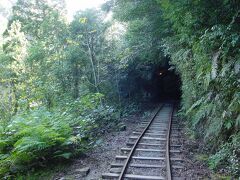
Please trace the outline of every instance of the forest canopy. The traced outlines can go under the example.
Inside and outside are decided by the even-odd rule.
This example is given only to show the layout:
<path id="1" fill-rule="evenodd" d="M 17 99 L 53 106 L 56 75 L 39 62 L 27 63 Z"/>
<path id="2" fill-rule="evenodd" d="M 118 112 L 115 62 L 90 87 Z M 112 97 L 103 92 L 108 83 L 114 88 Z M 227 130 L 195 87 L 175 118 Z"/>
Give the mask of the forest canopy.
<path id="1" fill-rule="evenodd" d="M 227 167 L 228 172 L 236 176 L 240 176 L 240 90 L 240 0 L 173 0 L 107 0 L 100 9 L 88 9 L 77 12 L 71 22 L 67 21 L 66 12 L 66 3 L 62 0 L 16 0 L 9 14 L 7 27 L 1 36 L 0 53 L 0 90 L 0 177 L 13 177 L 20 172 L 24 172 L 30 168 L 43 165 L 51 161 L 62 159 L 69 159 L 87 151 L 98 144 L 97 135 L 121 127 L 120 118 L 141 105 L 150 78 L 156 68 L 166 66 L 173 68 L 175 72 L 181 79 L 181 109 L 179 114 L 187 123 L 193 137 L 203 140 L 210 153 L 208 160 L 209 167 L 215 170 L 221 167 Z M 2 9 L 0 4 L 1 15 L 6 15 L 7 11 Z M 113 14 L 110 19 L 106 18 L 109 14 Z"/>

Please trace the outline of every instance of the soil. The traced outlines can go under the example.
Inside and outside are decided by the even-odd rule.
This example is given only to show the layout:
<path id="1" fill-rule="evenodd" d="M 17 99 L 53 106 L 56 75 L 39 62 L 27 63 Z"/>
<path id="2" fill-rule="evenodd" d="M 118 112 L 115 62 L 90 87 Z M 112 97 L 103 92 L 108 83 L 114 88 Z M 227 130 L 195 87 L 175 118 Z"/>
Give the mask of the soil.
<path id="1" fill-rule="evenodd" d="M 115 161 L 115 156 L 120 154 L 120 150 L 122 147 L 126 147 L 126 142 L 128 141 L 129 137 L 132 133 L 137 127 L 144 118 L 142 117 L 143 113 L 142 114 L 138 114 L 130 116 L 124 119 L 123 118 L 123 122 L 127 127 L 125 131 L 112 132 L 105 134 L 102 138 L 102 144 L 90 152 L 84 157 L 81 157 L 73 162 L 71 166 L 64 170 L 64 172 L 59 173 L 52 179 L 57 180 L 97 180 L 101 179 L 102 172 L 103 173 L 109 172 L 110 168 L 110 164 Z M 184 161 L 184 169 L 181 173 L 181 177 L 184 177 L 184 179 L 211 179 L 211 175 L 206 165 L 206 164 L 195 159 L 198 151 L 199 144 L 195 141 L 188 138 L 183 131 L 182 135 L 183 142 L 183 146 L 181 149 Z M 79 175 L 78 170 L 86 167 L 90 167 L 90 173 L 84 178 Z"/>
<path id="2" fill-rule="evenodd" d="M 182 150 L 185 163 L 185 169 L 183 172 L 182 176 L 187 178 L 185 179 L 212 179 L 211 173 L 207 166 L 203 161 L 197 160 L 197 158 L 199 151 L 203 146 L 203 144 L 201 141 L 191 140 L 188 138 L 186 134 L 183 134 L 184 139 L 183 146 Z"/>
<path id="3" fill-rule="evenodd" d="M 128 139 L 131 134 L 141 120 L 140 119 L 142 118 L 140 114 L 136 114 L 123 119 L 122 121 L 126 126 L 127 127 L 125 131 L 113 132 L 108 133 L 103 136 L 101 145 L 100 145 L 96 148 L 90 152 L 84 157 L 75 160 L 72 165 L 65 170 L 65 172 L 60 173 L 56 175 L 53 179 L 56 180 L 68 180 L 72 179 L 91 180 L 96 180 L 101 179 L 101 177 L 102 173 L 107 172 L 108 172 L 110 168 L 110 164 L 115 161 L 114 160 L 116 155 L 120 154 L 120 149 L 125 146 Z M 80 176 L 77 171 L 79 169 L 84 168 L 86 167 L 90 167 L 90 172 L 85 178 L 81 177 Z"/>

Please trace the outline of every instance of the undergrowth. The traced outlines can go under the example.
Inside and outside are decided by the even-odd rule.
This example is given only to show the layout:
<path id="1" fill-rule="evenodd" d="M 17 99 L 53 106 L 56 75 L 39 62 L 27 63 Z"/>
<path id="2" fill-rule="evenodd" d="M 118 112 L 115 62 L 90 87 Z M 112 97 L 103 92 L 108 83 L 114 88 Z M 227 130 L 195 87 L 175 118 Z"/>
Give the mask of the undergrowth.
<path id="1" fill-rule="evenodd" d="M 239 91 L 240 87 L 239 78 L 240 71 L 239 67 L 240 63 L 239 59 L 240 55 L 239 47 L 240 47 L 239 21 L 240 15 L 239 7 L 235 1 L 178 1 L 170 1 L 166 0 L 160 2 L 164 12 L 165 19 L 170 21 L 174 33 L 170 36 L 165 38 L 163 45 L 166 55 L 171 55 L 172 61 L 181 76 L 182 84 L 182 113 L 185 119 L 187 119 L 195 137 L 204 141 L 205 145 L 208 149 L 208 153 L 210 157 L 208 162 L 211 169 L 216 170 L 221 169 L 225 169 L 227 173 L 235 177 L 240 177 L 240 150 L 240 141 L 239 137 L 240 129 L 240 95 Z"/>
<path id="2" fill-rule="evenodd" d="M 27 112 L 25 111 L 16 115 L 6 124 L 0 126 L 0 176 L 6 178 L 13 178 L 17 173 L 25 171 L 33 167 L 42 167 L 51 161 L 57 161 L 66 159 L 70 159 L 94 147 L 99 142 L 97 137 L 107 129 L 114 127 L 118 122 L 118 114 L 111 106 L 101 106 L 99 98 L 103 96 L 100 94 L 91 94 L 73 102 L 65 104 L 64 108 L 58 108 L 50 111 L 43 107 L 31 110 Z"/>

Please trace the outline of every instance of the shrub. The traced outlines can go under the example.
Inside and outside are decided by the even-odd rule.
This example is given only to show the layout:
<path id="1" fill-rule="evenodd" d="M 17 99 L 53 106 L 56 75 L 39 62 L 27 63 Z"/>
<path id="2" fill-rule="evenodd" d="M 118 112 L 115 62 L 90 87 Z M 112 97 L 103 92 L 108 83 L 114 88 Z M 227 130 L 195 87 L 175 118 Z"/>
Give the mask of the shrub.
<path id="1" fill-rule="evenodd" d="M 0 174 L 2 175 L 8 172 L 16 172 L 34 165 L 41 165 L 41 163 L 47 160 L 57 159 L 64 158 L 69 159 L 74 153 L 75 149 L 71 147 L 77 144 L 79 145 L 74 148 L 80 148 L 80 144 L 84 142 L 77 136 L 72 136 L 72 129 L 69 124 L 66 120 L 68 119 L 67 115 L 64 116 L 58 112 L 52 113 L 43 108 L 40 109 L 31 111 L 27 113 L 23 113 L 16 116 L 12 120 L 6 128 L 1 132 L 0 147 Z"/>
<path id="2" fill-rule="evenodd" d="M 49 161 L 64 159 L 68 159 L 80 153 L 86 152 L 89 148 L 93 147 L 97 139 L 95 135 L 104 132 L 102 129 L 113 127 L 116 121 L 116 117 L 117 113 L 115 113 L 113 108 L 108 106 L 105 107 L 101 106 L 99 101 L 100 95 L 98 94 L 86 95 L 81 99 L 69 104 L 63 108 L 55 109 L 52 113 L 45 108 L 41 108 L 18 114 L 12 118 L 6 126 L 0 126 L 0 177 L 3 176 L 7 177 L 15 173 L 22 172 L 34 166 L 41 166 L 45 164 Z"/>
<path id="3" fill-rule="evenodd" d="M 209 161 L 209 165 L 211 169 L 216 169 L 221 167 L 222 166 L 226 166 L 228 171 L 232 173 L 236 176 L 239 177 L 240 175 L 240 160 L 239 162 L 240 156 L 240 143 L 239 145 L 240 139 L 240 135 L 239 133 L 231 137 L 229 142 L 223 144 L 220 148 L 220 150 L 210 157 Z"/>

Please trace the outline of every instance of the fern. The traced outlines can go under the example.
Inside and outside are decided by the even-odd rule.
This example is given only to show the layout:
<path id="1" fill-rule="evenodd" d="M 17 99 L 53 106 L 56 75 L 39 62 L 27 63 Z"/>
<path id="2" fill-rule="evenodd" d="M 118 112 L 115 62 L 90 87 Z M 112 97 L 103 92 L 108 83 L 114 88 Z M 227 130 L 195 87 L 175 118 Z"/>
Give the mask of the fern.
<path id="1" fill-rule="evenodd" d="M 208 103 L 210 104 L 202 104 L 198 109 L 194 115 L 192 121 L 193 128 L 194 127 L 196 127 L 200 121 L 204 119 L 208 116 L 210 115 L 210 114 L 214 109 L 214 104 L 212 103 Z"/>
<path id="2" fill-rule="evenodd" d="M 2 136 L 0 138 L 0 177 L 7 173 L 14 173 L 21 170 L 27 170 L 28 167 L 39 165 L 40 162 L 44 164 L 43 160 L 56 159 L 68 159 L 80 153 L 84 152 L 90 148 L 95 146 L 95 141 L 99 132 L 107 126 L 114 127 L 116 123 L 117 115 L 112 107 L 105 107 L 98 106 L 99 102 L 100 94 L 86 96 L 80 101 L 78 100 L 68 106 L 64 114 L 60 111 L 49 112 L 44 108 L 37 109 L 26 113 L 20 113 L 11 120 L 5 129 L 1 132 Z M 72 110 L 78 109 L 78 106 L 82 106 L 83 104 L 85 107 L 81 109 L 81 115 L 77 113 L 73 117 Z M 94 101 L 98 102 L 92 104 Z"/>
<path id="3" fill-rule="evenodd" d="M 223 122 L 221 118 L 211 118 L 211 120 L 208 125 L 208 127 L 206 127 L 206 134 L 204 138 L 206 139 L 204 140 L 210 139 L 210 140 L 215 138 L 221 131 L 223 124 Z"/>
<path id="4" fill-rule="evenodd" d="M 236 126 L 238 128 L 240 128 L 240 114 L 239 114 L 236 119 L 235 127 Z"/>
<path id="5" fill-rule="evenodd" d="M 60 157 L 61 158 L 68 159 L 74 154 L 70 152 L 65 152 L 67 153 L 57 154 L 59 155 L 54 155 L 55 158 L 59 158 Z"/>
<path id="6" fill-rule="evenodd" d="M 240 142 L 239 144 L 240 139 L 240 135 L 239 133 L 230 137 L 230 138 L 229 142 L 222 144 L 219 149 L 214 155 L 210 156 L 209 161 L 210 168 L 215 169 L 221 166 L 222 165 L 226 165 L 226 164 L 230 165 L 227 167 L 228 170 L 232 172 L 238 176 L 240 173 L 240 164 L 238 156 L 240 152 Z"/>
<path id="7" fill-rule="evenodd" d="M 187 115 L 193 111 L 193 109 L 195 109 L 197 107 L 203 102 L 204 98 L 203 97 L 201 98 L 197 101 L 187 110 L 186 115 Z"/>

